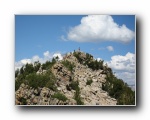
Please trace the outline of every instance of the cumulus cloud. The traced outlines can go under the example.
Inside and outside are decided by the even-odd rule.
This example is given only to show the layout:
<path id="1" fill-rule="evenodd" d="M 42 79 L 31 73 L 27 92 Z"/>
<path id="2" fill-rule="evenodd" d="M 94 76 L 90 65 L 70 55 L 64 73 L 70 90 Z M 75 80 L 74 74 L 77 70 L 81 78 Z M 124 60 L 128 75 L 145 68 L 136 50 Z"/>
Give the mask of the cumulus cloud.
<path id="1" fill-rule="evenodd" d="M 124 56 L 120 55 L 116 55 L 111 57 L 111 60 L 106 62 L 110 68 L 112 68 L 115 73 L 116 71 L 116 76 L 121 79 L 122 79 L 129 84 L 130 84 L 130 85 L 135 83 L 135 54 L 129 52 Z"/>
<path id="2" fill-rule="evenodd" d="M 113 18 L 109 15 L 89 15 L 85 17 L 84 16 L 81 20 L 81 23 L 78 25 L 70 28 L 67 34 L 66 39 L 64 36 L 60 36 L 62 37 L 62 40 L 69 40 L 79 42 L 95 42 L 110 41 L 114 41 L 118 42 L 127 43 L 131 41 L 134 37 L 135 35 L 134 31 L 133 31 L 126 27 L 126 25 L 124 24 L 120 26 L 116 23 L 114 22 Z"/>
<path id="3" fill-rule="evenodd" d="M 108 51 L 114 51 L 114 48 L 112 46 L 108 46 L 106 47 Z"/>
<path id="4" fill-rule="evenodd" d="M 117 71 L 116 76 L 121 79 L 125 81 L 127 83 L 129 84 L 127 85 L 135 85 L 135 73 L 134 72 L 130 72 L 126 71 L 127 72 L 121 72 Z"/>
<path id="5" fill-rule="evenodd" d="M 111 57 L 111 61 L 107 62 L 108 65 L 115 70 L 124 70 L 132 72 L 135 70 L 135 54 L 129 52 L 124 56 L 120 55 L 116 55 Z"/>
<path id="6" fill-rule="evenodd" d="M 40 61 L 40 57 L 38 55 L 34 55 L 36 56 L 33 56 L 31 60 L 33 61 L 31 62 Z"/>
<path id="7" fill-rule="evenodd" d="M 46 57 L 50 57 L 50 55 L 49 51 L 47 51 L 42 54 Z"/>
<path id="8" fill-rule="evenodd" d="M 24 65 L 28 63 L 30 64 L 31 63 L 35 63 L 33 62 L 39 61 L 41 63 L 45 63 L 47 61 L 51 61 L 53 57 L 54 57 L 58 56 L 60 61 L 61 60 L 62 60 L 63 57 L 62 57 L 61 53 L 57 52 L 58 53 L 51 53 L 48 51 L 47 51 L 43 53 L 43 57 L 40 58 L 38 55 L 36 55 L 29 59 L 23 59 L 17 62 L 15 62 L 15 70 L 18 69 L 19 69 Z"/>
<path id="9" fill-rule="evenodd" d="M 22 62 L 20 63 L 26 64 L 27 63 L 31 63 L 31 59 L 24 59 L 20 61 Z"/>
<path id="10" fill-rule="evenodd" d="M 25 64 L 20 61 L 16 62 L 15 63 L 15 70 L 19 69 Z"/>

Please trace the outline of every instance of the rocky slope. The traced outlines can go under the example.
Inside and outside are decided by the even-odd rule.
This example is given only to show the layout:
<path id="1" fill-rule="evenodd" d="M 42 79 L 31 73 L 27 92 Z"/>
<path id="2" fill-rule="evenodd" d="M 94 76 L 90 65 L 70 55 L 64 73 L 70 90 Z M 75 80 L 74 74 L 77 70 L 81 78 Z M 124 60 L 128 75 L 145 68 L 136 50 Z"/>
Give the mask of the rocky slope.
<path id="1" fill-rule="evenodd" d="M 106 81 L 106 74 L 102 69 L 94 70 L 93 70 L 86 65 L 80 63 L 77 58 L 72 54 L 74 53 L 71 53 L 64 56 L 63 60 L 59 61 L 56 62 L 51 68 L 47 70 L 42 70 L 41 68 L 35 73 L 38 74 L 46 74 L 46 72 L 51 71 L 54 76 L 55 76 L 56 80 L 55 84 L 54 85 L 56 86 L 56 90 L 51 89 L 47 87 L 42 87 L 34 88 L 26 83 L 25 82 L 20 85 L 19 89 L 16 90 L 15 95 L 15 104 L 18 105 L 116 105 L 118 101 L 114 98 L 110 97 L 108 93 L 106 91 L 102 90 L 102 86 Z M 78 51 L 83 62 L 86 58 L 86 54 L 82 52 Z M 91 61 L 94 61 L 93 57 L 92 59 L 91 57 Z M 69 68 L 67 65 L 69 65 L 70 64 Z"/>

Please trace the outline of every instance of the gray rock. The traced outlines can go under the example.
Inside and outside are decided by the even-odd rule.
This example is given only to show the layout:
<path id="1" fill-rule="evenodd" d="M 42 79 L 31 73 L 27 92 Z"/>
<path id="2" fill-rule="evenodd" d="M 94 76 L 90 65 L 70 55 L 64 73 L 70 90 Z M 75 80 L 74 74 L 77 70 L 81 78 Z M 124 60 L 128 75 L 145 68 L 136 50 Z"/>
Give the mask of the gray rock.
<path id="1" fill-rule="evenodd" d="M 38 90 L 36 88 L 34 91 L 35 94 L 38 94 Z"/>

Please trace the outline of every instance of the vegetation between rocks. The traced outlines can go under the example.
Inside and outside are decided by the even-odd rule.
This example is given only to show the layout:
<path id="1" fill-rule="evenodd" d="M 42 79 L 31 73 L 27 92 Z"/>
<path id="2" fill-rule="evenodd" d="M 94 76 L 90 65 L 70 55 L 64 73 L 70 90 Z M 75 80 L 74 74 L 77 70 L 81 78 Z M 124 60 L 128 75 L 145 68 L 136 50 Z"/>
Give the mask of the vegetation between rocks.
<path id="1" fill-rule="evenodd" d="M 55 93 L 55 94 L 51 96 L 54 98 L 58 98 L 56 99 L 63 101 L 64 103 L 67 99 L 67 97 L 61 93 Z"/>
<path id="2" fill-rule="evenodd" d="M 75 67 L 75 65 L 67 60 L 61 62 L 68 70 L 72 72 L 74 67 Z"/>
<path id="3" fill-rule="evenodd" d="M 89 79 L 88 81 L 87 79 L 86 85 L 91 85 L 93 81 L 91 80 L 93 79 Z"/>
<path id="4" fill-rule="evenodd" d="M 53 96 L 52 94 L 52 97 L 62 101 L 64 102 L 68 99 L 67 98 L 64 94 L 58 92 L 57 87 L 57 79 L 54 75 L 51 70 L 52 66 L 58 61 L 58 56 L 57 58 L 53 58 L 52 61 L 48 61 L 42 64 L 38 62 L 38 61 L 32 64 L 28 64 L 28 63 L 19 70 L 18 68 L 15 72 L 15 90 L 18 90 L 21 84 L 24 83 L 30 87 L 34 88 L 32 89 L 36 89 L 39 87 L 41 88 L 46 87 L 50 89 L 54 92 L 55 92 Z M 89 54 L 88 53 L 84 54 L 80 52 L 76 52 L 74 51 L 73 55 L 76 57 L 79 63 L 87 66 L 93 70 L 93 71 L 98 70 L 103 70 L 101 74 L 106 74 L 106 82 L 102 84 L 102 90 L 107 91 L 109 95 L 117 100 L 117 104 L 120 105 L 135 105 L 135 92 L 131 90 L 127 83 L 123 82 L 123 80 L 119 79 L 113 74 L 112 69 L 108 67 L 109 66 L 102 64 L 105 62 L 102 60 L 98 61 L 93 59 L 93 56 Z M 72 75 L 71 77 L 70 75 L 69 84 L 66 85 L 66 88 L 68 91 L 75 90 L 74 97 L 73 97 L 76 101 L 77 105 L 84 105 L 84 104 L 80 95 L 80 92 L 79 81 L 74 81 Z M 72 73 L 73 76 L 74 73 L 73 68 L 74 70 L 75 64 L 68 61 L 69 60 L 65 60 L 60 62 Z M 26 99 L 22 97 L 19 101 L 24 105 L 27 104 L 26 101 Z M 92 78 L 91 78 L 87 80 L 86 85 L 91 85 L 93 82 Z M 37 73 L 40 69 L 43 70 L 47 71 L 46 72 L 38 74 Z"/>

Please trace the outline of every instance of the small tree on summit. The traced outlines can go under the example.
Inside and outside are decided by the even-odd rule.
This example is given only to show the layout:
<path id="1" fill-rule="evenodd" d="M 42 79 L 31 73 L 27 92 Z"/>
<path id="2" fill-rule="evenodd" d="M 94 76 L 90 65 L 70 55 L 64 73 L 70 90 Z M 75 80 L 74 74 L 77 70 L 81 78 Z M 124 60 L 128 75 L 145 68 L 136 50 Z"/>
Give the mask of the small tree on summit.
<path id="1" fill-rule="evenodd" d="M 56 59 L 54 57 L 52 60 L 52 63 L 55 63 L 56 61 Z"/>
<path id="2" fill-rule="evenodd" d="M 59 59 L 59 57 L 57 56 L 55 58 L 57 62 Z"/>

